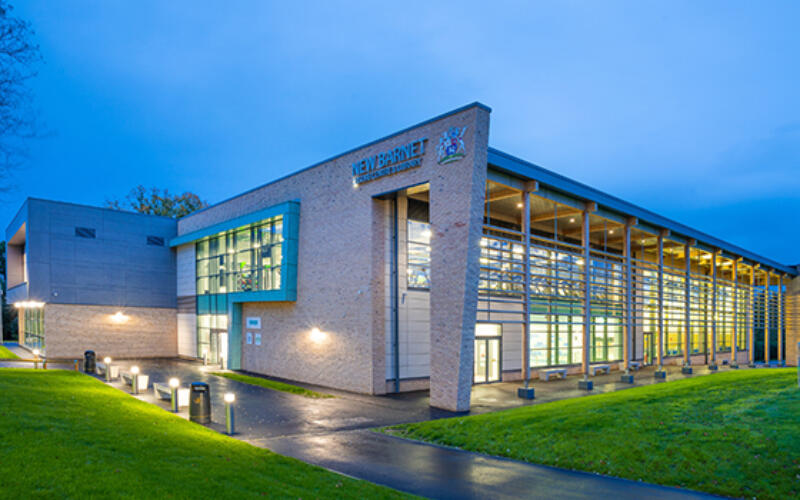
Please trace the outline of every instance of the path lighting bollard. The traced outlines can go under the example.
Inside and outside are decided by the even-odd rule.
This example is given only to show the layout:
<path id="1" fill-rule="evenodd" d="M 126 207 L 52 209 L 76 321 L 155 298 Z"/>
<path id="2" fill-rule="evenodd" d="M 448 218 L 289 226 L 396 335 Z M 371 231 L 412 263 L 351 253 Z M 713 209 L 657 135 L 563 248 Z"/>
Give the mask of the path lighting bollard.
<path id="1" fill-rule="evenodd" d="M 234 417 L 233 404 L 235 400 L 235 395 L 232 393 L 226 393 L 224 397 L 226 412 L 226 433 L 231 436 L 234 432 Z"/>
<path id="2" fill-rule="evenodd" d="M 134 366 L 131 368 L 131 372 L 132 376 L 131 375 L 132 383 L 132 393 L 135 394 L 139 394 L 138 383 L 139 368 L 138 366 Z"/>
<path id="3" fill-rule="evenodd" d="M 203 364 L 205 368 L 208 364 L 208 351 L 209 350 L 205 349 L 203 351 Z"/>
<path id="4" fill-rule="evenodd" d="M 171 378 L 169 381 L 169 385 L 171 389 L 171 411 L 178 413 L 178 388 L 180 384 L 179 379 L 175 378 Z"/>
<path id="5" fill-rule="evenodd" d="M 39 349 L 35 349 L 33 350 L 34 360 L 34 368 L 37 369 L 38 369 L 38 362 L 40 354 L 40 353 Z"/>
<path id="6" fill-rule="evenodd" d="M 111 380 L 111 366 L 112 358 L 108 357 L 104 357 L 105 369 L 105 378 L 106 382 L 110 382 Z"/>

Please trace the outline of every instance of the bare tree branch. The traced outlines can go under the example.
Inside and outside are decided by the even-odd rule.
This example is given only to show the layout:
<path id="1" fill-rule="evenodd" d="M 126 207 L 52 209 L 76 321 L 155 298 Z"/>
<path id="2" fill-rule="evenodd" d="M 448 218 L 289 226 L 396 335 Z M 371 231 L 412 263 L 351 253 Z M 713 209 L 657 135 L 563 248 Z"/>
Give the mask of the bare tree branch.
<path id="1" fill-rule="evenodd" d="M 36 136 L 35 115 L 31 105 L 32 101 L 31 92 L 27 85 L 28 81 L 36 75 L 34 67 L 41 59 L 39 48 L 33 41 L 34 32 L 29 22 L 13 16 L 13 7 L 4 0 L 0 0 L 0 192 L 9 190 L 10 174 L 25 158 L 27 151 L 20 140 Z"/>

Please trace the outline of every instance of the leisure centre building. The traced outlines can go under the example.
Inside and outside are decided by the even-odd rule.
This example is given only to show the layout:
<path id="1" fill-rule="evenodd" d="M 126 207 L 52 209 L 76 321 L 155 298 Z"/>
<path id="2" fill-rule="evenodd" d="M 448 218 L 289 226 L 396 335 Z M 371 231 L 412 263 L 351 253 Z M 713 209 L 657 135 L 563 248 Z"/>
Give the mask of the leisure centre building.
<path id="1" fill-rule="evenodd" d="M 798 267 L 781 264 L 489 147 L 490 108 L 476 102 L 352 150 L 177 220 L 29 198 L 7 230 L 9 301 L 18 305 L 21 343 L 45 350 L 49 358 L 74 358 L 87 349 L 114 356 L 180 356 L 207 359 L 231 368 L 368 394 L 430 389 L 430 405 L 457 411 L 469 409 L 472 384 L 534 379 L 552 368 L 583 374 L 582 387 L 597 364 L 625 371 L 633 364 L 730 365 L 794 361 L 799 338 L 800 282 Z"/>

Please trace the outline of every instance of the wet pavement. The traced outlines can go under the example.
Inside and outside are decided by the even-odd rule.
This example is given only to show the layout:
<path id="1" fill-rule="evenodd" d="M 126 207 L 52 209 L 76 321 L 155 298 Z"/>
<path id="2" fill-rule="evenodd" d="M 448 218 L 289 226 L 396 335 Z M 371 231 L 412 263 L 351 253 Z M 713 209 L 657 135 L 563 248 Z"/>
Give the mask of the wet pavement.
<path id="1" fill-rule="evenodd" d="M 171 377 L 180 378 L 183 387 L 194 381 L 209 383 L 212 403 L 212 428 L 222 432 L 224 428 L 224 393 L 235 392 L 236 438 L 341 473 L 419 495 L 434 498 L 559 498 L 582 499 L 614 496 L 623 499 L 659 498 L 664 499 L 714 498 L 709 495 L 683 490 L 515 461 L 402 439 L 372 431 L 376 427 L 463 415 L 429 408 L 427 391 L 375 397 L 344 392 L 302 384 L 298 385 L 337 396 L 329 399 L 314 399 L 267 389 L 212 375 L 199 363 L 174 360 L 142 360 L 119 362 L 122 371 L 126 371 L 134 363 L 154 382 L 166 383 Z M 515 397 L 517 382 L 476 386 L 473 391 L 471 415 L 521 406 L 630 388 L 630 384 L 619 383 L 619 372 L 591 378 L 595 384 L 595 391 L 578 390 L 576 378 L 535 384 L 537 400 L 524 401 Z M 652 366 L 636 373 L 636 386 L 664 382 L 655 378 Z M 168 402 L 156 398 L 151 389 L 137 398 L 168 409 Z M 669 381 L 684 378 L 679 367 L 667 367 Z M 709 373 L 706 367 L 695 367 L 695 376 Z M 116 380 L 111 384 L 129 393 L 129 388 Z M 188 419 L 188 409 L 182 407 L 180 415 Z"/>

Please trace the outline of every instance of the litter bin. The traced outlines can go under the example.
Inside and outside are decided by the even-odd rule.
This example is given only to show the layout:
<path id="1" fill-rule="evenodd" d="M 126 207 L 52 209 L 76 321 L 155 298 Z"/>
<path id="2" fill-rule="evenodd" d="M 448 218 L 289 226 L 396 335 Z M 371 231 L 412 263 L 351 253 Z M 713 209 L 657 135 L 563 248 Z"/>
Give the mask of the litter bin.
<path id="1" fill-rule="evenodd" d="M 192 382 L 190 388 L 190 404 L 189 413 L 191 421 L 202 424 L 207 424 L 211 421 L 210 398 L 210 390 L 208 384 L 201 382 Z"/>
<path id="2" fill-rule="evenodd" d="M 95 352 L 91 350 L 87 350 L 84 354 L 84 372 L 94 374 L 96 370 L 96 356 Z"/>

